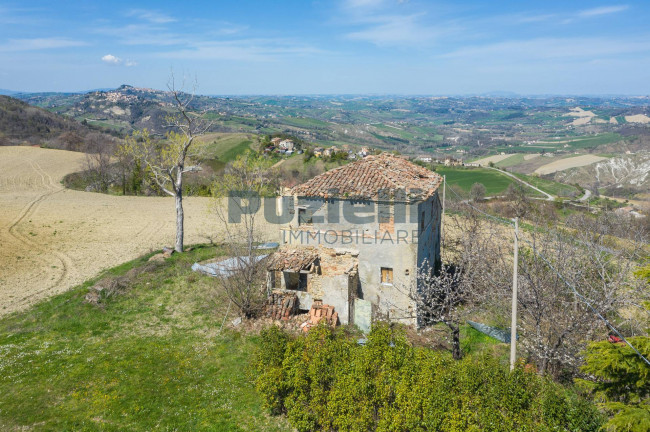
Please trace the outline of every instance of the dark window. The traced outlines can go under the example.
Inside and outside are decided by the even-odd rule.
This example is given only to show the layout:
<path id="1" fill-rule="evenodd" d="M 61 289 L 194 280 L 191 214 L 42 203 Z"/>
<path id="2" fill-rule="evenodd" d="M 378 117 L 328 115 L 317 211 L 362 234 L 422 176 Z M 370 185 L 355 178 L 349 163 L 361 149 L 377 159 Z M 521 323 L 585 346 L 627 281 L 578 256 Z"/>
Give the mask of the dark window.
<path id="1" fill-rule="evenodd" d="M 307 214 L 307 209 L 303 208 L 299 208 L 298 211 L 298 225 L 312 224 L 312 216 Z"/>
<path id="2" fill-rule="evenodd" d="M 424 232 L 425 224 L 425 213 L 426 212 L 422 211 L 420 223 L 420 231 L 423 232 Z"/>
<path id="3" fill-rule="evenodd" d="M 307 286 L 308 274 L 306 273 L 288 272 L 284 272 L 285 284 L 286 289 L 290 290 L 301 291 L 307 291 Z"/>

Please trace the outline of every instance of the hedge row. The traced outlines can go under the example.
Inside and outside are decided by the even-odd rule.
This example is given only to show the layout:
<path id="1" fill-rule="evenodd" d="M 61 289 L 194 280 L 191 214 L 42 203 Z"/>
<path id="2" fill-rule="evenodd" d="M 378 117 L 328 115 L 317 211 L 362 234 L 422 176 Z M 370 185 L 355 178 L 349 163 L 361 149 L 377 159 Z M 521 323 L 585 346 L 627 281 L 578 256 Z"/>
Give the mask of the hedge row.
<path id="1" fill-rule="evenodd" d="M 521 368 L 509 373 L 507 366 L 488 356 L 454 361 L 448 354 L 410 346 L 402 330 L 378 324 L 370 334 L 366 345 L 359 345 L 341 330 L 333 330 L 324 325 L 313 328 L 307 336 L 293 337 L 274 326 L 265 330 L 255 364 L 257 374 L 256 386 L 272 414 L 285 414 L 297 431 L 479 431 L 598 431 L 604 420 L 594 405 L 559 385 Z"/>

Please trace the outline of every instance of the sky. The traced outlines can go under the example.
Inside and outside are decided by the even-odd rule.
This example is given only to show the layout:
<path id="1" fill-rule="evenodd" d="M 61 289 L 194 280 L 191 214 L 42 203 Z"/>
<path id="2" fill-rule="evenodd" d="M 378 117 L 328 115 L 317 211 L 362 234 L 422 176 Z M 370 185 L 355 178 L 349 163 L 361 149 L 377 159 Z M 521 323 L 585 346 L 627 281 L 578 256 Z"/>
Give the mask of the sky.
<path id="1" fill-rule="evenodd" d="M 81 91 L 127 84 L 165 90 L 172 72 L 177 82 L 197 82 L 197 93 L 215 95 L 357 94 L 450 95 L 476 94 L 503 91 L 525 94 L 560 94 L 583 95 L 610 94 L 649 95 L 650 87 L 650 1 L 554 1 L 463 0 L 449 1 L 387 0 L 165 1 L 75 1 L 0 1 L 0 88 L 18 91 Z"/>

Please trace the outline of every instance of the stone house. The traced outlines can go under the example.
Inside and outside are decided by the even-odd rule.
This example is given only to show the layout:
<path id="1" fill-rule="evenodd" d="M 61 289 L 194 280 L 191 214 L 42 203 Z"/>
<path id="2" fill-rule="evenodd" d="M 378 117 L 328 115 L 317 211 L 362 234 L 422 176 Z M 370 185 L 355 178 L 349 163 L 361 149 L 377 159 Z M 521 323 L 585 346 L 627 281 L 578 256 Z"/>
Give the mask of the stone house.
<path id="1" fill-rule="evenodd" d="M 287 205 L 289 222 L 280 227 L 281 248 L 269 258 L 267 282 L 270 289 L 297 293 L 301 309 L 308 309 L 316 299 L 335 307 L 341 324 L 355 324 L 366 331 L 374 319 L 381 318 L 408 324 L 417 324 L 418 310 L 409 293 L 409 288 L 417 286 L 417 273 L 419 268 L 435 268 L 440 262 L 440 229 L 442 209 L 438 189 L 443 179 L 437 174 L 397 156 L 385 153 L 375 156 L 370 156 L 326 172 L 290 190 L 281 198 Z"/>
<path id="2" fill-rule="evenodd" d="M 323 154 L 323 156 L 328 157 L 330 157 L 339 152 L 339 149 L 335 146 L 334 146 L 324 149 Z"/>
<path id="3" fill-rule="evenodd" d="M 278 143 L 278 147 L 283 150 L 289 151 L 293 151 L 294 149 L 294 144 L 292 140 L 284 139 L 286 140 L 283 140 Z"/>

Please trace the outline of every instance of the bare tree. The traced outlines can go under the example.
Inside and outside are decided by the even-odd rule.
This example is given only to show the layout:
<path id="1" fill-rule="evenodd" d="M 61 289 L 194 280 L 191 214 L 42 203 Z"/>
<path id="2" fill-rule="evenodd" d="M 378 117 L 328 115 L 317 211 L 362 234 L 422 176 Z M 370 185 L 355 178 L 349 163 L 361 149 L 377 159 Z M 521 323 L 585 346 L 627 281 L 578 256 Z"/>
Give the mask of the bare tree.
<path id="1" fill-rule="evenodd" d="M 461 270 L 453 266 L 443 264 L 439 272 L 435 272 L 428 266 L 420 267 L 417 274 L 417 282 L 411 289 L 409 293 L 410 298 L 415 301 L 417 307 L 419 324 L 424 326 L 441 322 L 445 324 L 451 332 L 451 350 L 454 359 L 458 360 L 462 358 L 462 352 L 460 342 L 460 327 L 464 321 L 463 309 L 467 304 L 469 295 L 467 282 Z"/>
<path id="2" fill-rule="evenodd" d="M 183 178 L 184 173 L 199 171 L 198 161 L 202 147 L 196 138 L 206 132 L 212 126 L 210 122 L 205 121 L 201 113 L 192 112 L 191 107 L 194 96 L 195 87 L 190 95 L 175 87 L 173 74 L 167 87 L 174 102 L 175 114 L 168 116 L 168 125 L 171 129 L 164 141 L 157 141 L 153 139 L 147 130 L 136 132 L 127 138 L 121 149 L 123 154 L 130 154 L 143 163 L 152 179 L 162 192 L 175 198 L 176 218 L 176 230 L 175 249 L 178 253 L 183 251 L 184 237 Z"/>
<path id="3" fill-rule="evenodd" d="M 509 185 L 506 191 L 506 203 L 511 217 L 515 217 L 522 218 L 528 215 L 531 209 L 531 205 L 530 200 L 527 196 L 527 190 L 525 186 L 517 182 Z"/>
<path id="4" fill-rule="evenodd" d="M 581 360 L 581 353 L 587 342 L 605 337 L 608 330 L 603 318 L 630 335 L 645 334 L 643 324 L 647 319 L 647 311 L 641 306 L 650 299 L 650 288 L 633 277 L 633 272 L 647 252 L 647 231 L 629 219 L 620 218 L 612 213 L 603 214 L 597 218 L 580 214 L 567 218 L 563 225 L 529 212 L 534 229 L 520 232 L 519 277 L 519 312 L 518 327 L 520 352 L 537 365 L 540 373 L 549 373 L 557 377 L 576 373 Z M 425 318 L 421 323 L 444 322 L 450 330 L 452 351 L 457 359 L 460 351 L 458 326 L 470 317 L 487 319 L 492 325 L 505 326 L 509 321 L 512 272 L 512 228 L 485 214 L 468 208 L 465 201 L 449 201 L 447 236 L 443 257 L 444 265 L 440 274 L 435 275 L 425 268 L 418 271 L 418 282 L 407 290 Z"/>
<path id="5" fill-rule="evenodd" d="M 260 312 L 266 298 L 264 261 L 260 259 L 261 251 L 255 247 L 266 239 L 261 226 L 261 214 L 262 198 L 276 195 L 278 188 L 278 175 L 271 167 L 271 163 L 251 152 L 240 156 L 227 166 L 222 176 L 216 179 L 213 188 L 216 201 L 215 212 L 224 232 L 224 244 L 230 258 L 229 267 L 218 280 L 219 285 L 244 317 L 256 316 Z"/>
<path id="6" fill-rule="evenodd" d="M 84 171 L 87 178 L 88 182 L 92 189 L 101 192 L 107 192 L 113 178 L 112 167 L 112 159 L 111 157 L 114 152 L 115 144 L 112 139 L 107 139 L 106 137 L 96 133 L 89 133 L 85 138 L 83 144 L 85 148 L 85 152 Z"/>
<path id="7" fill-rule="evenodd" d="M 460 340 L 460 328 L 468 318 L 476 314 L 486 315 L 495 311 L 500 315 L 499 325 L 508 322 L 503 315 L 503 302 L 494 296 L 495 292 L 501 293 L 511 274 L 507 272 L 508 244 L 502 241 L 504 232 L 500 225 L 483 220 L 475 213 L 460 214 L 453 212 L 447 218 L 449 236 L 445 244 L 445 252 L 441 268 L 438 273 L 426 263 L 418 269 L 415 280 L 410 286 L 396 286 L 400 291 L 405 292 L 416 305 L 419 326 L 425 326 L 441 322 L 447 326 L 451 334 L 450 338 L 452 355 L 456 359 L 460 359 L 462 355 Z"/>
<path id="8" fill-rule="evenodd" d="M 615 324 L 633 332 L 641 330 L 640 319 L 647 312 L 640 306 L 650 298 L 648 287 L 639 283 L 632 274 L 647 245 L 647 240 L 641 231 L 632 234 L 633 227 L 611 214 L 604 214 L 595 219 L 581 214 L 568 218 L 564 227 L 548 226 L 542 231 L 530 231 L 522 249 L 520 265 L 520 289 L 519 302 L 521 306 L 520 325 L 523 345 L 537 364 L 541 373 L 549 372 L 557 376 L 566 371 L 573 372 L 579 364 L 581 352 L 587 342 L 604 336 L 608 330 L 604 322 L 598 314 Z"/>
<path id="9" fill-rule="evenodd" d="M 471 188 L 470 191 L 470 199 L 475 202 L 482 201 L 485 197 L 486 193 L 486 189 L 484 185 L 481 183 L 474 183 Z"/>

